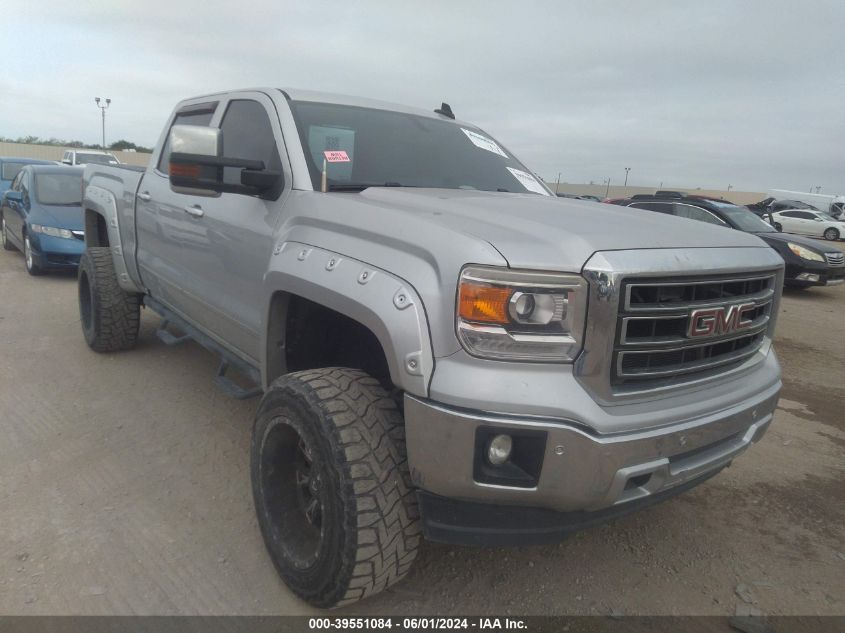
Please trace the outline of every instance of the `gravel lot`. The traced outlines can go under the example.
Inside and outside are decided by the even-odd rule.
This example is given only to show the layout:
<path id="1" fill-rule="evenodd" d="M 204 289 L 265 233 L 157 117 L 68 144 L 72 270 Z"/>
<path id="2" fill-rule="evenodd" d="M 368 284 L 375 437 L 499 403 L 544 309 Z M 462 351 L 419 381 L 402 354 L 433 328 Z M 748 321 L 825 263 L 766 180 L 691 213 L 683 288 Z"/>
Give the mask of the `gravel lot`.
<path id="1" fill-rule="evenodd" d="M 257 400 L 238 403 L 214 388 L 215 358 L 194 344 L 168 349 L 153 336 L 157 320 L 146 312 L 139 349 L 120 355 L 97 355 L 86 348 L 78 324 L 75 276 L 28 277 L 19 253 L 0 253 L 0 614 L 252 614 L 307 613 L 312 611 L 284 588 L 267 558 L 253 512 L 248 473 L 248 437 Z M 845 421 L 845 335 L 845 287 L 786 293 L 780 316 L 776 347 L 784 368 L 785 391 L 774 424 L 764 440 L 717 477 L 684 496 L 603 527 L 581 533 L 556 546 L 507 549 L 472 549 L 425 544 L 413 573 L 396 588 L 344 611 L 348 613 L 440 614 L 734 614 L 737 605 L 750 605 L 767 614 L 845 614 Z"/>

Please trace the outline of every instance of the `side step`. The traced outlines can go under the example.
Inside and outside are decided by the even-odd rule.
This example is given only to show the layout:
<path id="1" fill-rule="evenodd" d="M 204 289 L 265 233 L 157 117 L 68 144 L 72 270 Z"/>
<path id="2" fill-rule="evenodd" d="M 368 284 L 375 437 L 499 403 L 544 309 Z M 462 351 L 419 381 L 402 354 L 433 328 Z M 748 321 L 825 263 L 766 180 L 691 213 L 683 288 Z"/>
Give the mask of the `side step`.
<path id="1" fill-rule="evenodd" d="M 262 395 L 260 372 L 254 367 L 224 348 L 218 343 L 189 324 L 149 296 L 144 296 L 143 304 L 161 316 L 162 320 L 156 332 L 156 337 L 166 345 L 173 346 L 192 340 L 198 343 L 209 351 L 220 356 L 220 363 L 215 376 L 214 381 L 218 388 L 231 397 L 240 400 L 248 399 Z M 227 374 L 233 369 L 253 383 L 253 387 L 245 387 L 232 380 Z M 168 329 L 171 325 L 183 333 L 178 335 L 174 334 Z"/>
<path id="2" fill-rule="evenodd" d="M 257 385 L 252 388 L 244 388 L 233 381 L 225 375 L 230 367 L 229 361 L 225 357 L 221 357 L 221 362 L 214 381 L 218 388 L 231 397 L 240 400 L 244 400 L 263 395 L 263 389 Z"/>

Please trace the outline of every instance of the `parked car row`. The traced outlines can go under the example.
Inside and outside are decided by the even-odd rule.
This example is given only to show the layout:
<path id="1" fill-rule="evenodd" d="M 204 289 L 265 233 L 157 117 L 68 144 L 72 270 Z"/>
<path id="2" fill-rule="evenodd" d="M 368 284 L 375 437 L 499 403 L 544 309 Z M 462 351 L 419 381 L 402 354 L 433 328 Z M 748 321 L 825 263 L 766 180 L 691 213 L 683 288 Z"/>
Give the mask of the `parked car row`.
<path id="1" fill-rule="evenodd" d="M 23 253 L 26 270 L 32 275 L 38 275 L 50 269 L 75 269 L 85 248 L 83 219 L 81 203 L 82 168 L 33 163 L 24 165 L 13 178 L 0 203 L 0 241 L 4 250 L 18 250 Z"/>
<path id="2" fill-rule="evenodd" d="M 9 251 L 17 250 L 23 253 L 26 270 L 32 275 L 39 275 L 49 270 L 75 269 L 84 250 L 84 226 L 81 203 L 83 165 L 94 164 L 117 166 L 121 164 L 114 153 L 96 150 L 66 150 L 61 161 L 12 157 L 0 157 L 0 243 L 3 249 Z"/>
<path id="3" fill-rule="evenodd" d="M 823 235 L 826 239 L 834 240 L 845 234 L 845 223 L 822 219 L 823 213 L 816 211 L 784 211 L 771 214 L 773 223 L 766 222 L 748 209 L 723 200 L 703 196 L 689 195 L 678 192 L 674 196 L 660 195 L 636 195 L 630 198 L 611 200 L 612 204 L 678 216 L 755 234 L 780 254 L 786 264 L 784 285 L 803 289 L 810 286 L 838 285 L 845 282 L 845 254 L 837 248 L 801 235 Z"/>

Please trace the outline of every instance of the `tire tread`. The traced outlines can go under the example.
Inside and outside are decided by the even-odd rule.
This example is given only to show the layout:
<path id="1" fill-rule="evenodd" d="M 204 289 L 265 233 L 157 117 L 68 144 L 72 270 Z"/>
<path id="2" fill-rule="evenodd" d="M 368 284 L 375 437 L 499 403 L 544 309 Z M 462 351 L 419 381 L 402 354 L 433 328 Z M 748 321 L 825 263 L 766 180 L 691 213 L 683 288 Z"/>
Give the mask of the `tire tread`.
<path id="1" fill-rule="evenodd" d="M 92 314 L 92 333 L 86 333 L 86 340 L 93 350 L 102 353 L 129 350 L 135 347 L 140 325 L 140 295 L 127 292 L 119 285 L 110 248 L 106 247 L 90 247 L 83 253 L 80 263 L 80 274 L 88 274 L 93 296 L 91 308 Z"/>
<path id="2" fill-rule="evenodd" d="M 341 553 L 343 559 L 341 572 L 320 595 L 302 595 L 309 603 L 323 607 L 342 606 L 373 595 L 396 583 L 407 574 L 415 558 L 422 536 L 415 490 L 411 484 L 405 441 L 404 421 L 394 401 L 377 380 L 360 370 L 336 367 L 301 371 L 282 376 L 273 383 L 265 398 L 274 391 L 283 390 L 305 400 L 311 410 L 317 411 L 322 433 L 329 437 L 333 454 L 331 466 L 345 471 L 338 501 L 344 509 L 346 529 L 355 533 Z"/>

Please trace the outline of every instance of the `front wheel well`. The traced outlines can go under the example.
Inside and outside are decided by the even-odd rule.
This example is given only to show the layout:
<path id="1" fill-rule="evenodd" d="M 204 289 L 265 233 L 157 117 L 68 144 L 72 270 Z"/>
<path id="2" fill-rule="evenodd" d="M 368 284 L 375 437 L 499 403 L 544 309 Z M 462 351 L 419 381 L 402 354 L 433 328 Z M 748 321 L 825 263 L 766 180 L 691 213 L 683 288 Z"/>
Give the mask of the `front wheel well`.
<path id="1" fill-rule="evenodd" d="M 267 344 L 267 384 L 286 373 L 303 370 L 330 367 L 344 367 L 362 370 L 377 379 L 389 391 L 393 389 L 387 357 L 377 336 L 363 324 L 339 312 L 300 296 L 286 293 L 277 293 L 271 302 Z"/>
<path id="2" fill-rule="evenodd" d="M 110 246 L 108 233 L 108 229 L 105 217 L 99 213 L 90 209 L 86 209 L 84 218 L 85 222 L 85 241 L 87 247 L 106 247 Z"/>

